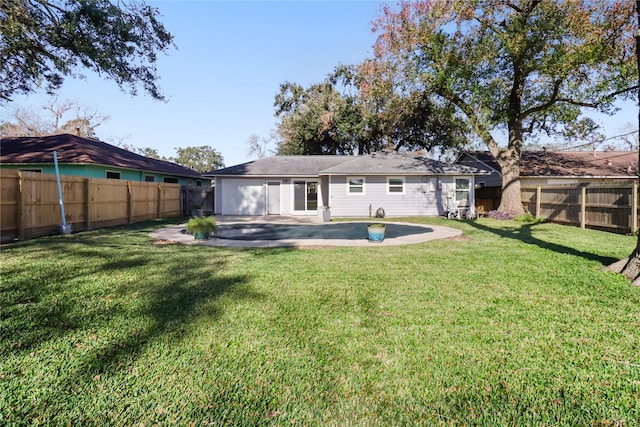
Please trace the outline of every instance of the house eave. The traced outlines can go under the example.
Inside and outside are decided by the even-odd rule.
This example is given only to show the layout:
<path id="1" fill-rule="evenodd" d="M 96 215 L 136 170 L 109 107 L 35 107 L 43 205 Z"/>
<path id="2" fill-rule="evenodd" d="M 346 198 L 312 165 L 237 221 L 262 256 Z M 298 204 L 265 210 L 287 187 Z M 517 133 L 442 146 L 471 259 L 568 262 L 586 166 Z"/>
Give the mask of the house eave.
<path id="1" fill-rule="evenodd" d="M 114 169 L 132 171 L 144 173 L 152 173 L 166 176 L 179 177 L 203 179 L 209 179 L 209 178 L 196 174 L 179 174 L 162 171 L 142 169 L 128 168 L 120 166 L 106 165 L 107 164 L 82 162 L 83 163 L 60 163 L 59 166 L 81 166 L 102 167 L 106 169 Z M 15 166 L 29 168 L 33 168 L 45 166 L 49 167 L 53 167 L 54 163 L 12 163 L 4 162 L 0 163 L 0 167 L 5 166 Z"/>

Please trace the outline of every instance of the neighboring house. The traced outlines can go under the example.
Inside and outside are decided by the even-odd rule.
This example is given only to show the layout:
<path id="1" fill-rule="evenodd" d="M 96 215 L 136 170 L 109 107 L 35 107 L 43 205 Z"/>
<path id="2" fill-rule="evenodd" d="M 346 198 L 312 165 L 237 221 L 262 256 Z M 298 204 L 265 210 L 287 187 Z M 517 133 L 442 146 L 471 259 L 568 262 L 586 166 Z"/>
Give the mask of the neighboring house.
<path id="1" fill-rule="evenodd" d="M 381 152 L 363 156 L 273 156 L 203 174 L 215 178 L 215 213 L 225 215 L 319 215 L 324 206 L 329 206 L 333 216 L 348 217 L 366 217 L 375 215 L 378 208 L 383 208 L 387 216 L 433 216 L 444 215 L 451 204 L 474 207 L 474 190 L 476 175 L 484 175 L 486 171 L 460 165 L 449 165 L 430 159 L 392 152 Z"/>
<path id="2" fill-rule="evenodd" d="M 146 157 L 100 141 L 68 134 L 40 137 L 0 138 L 0 168 L 54 174 L 55 170 L 53 152 L 57 153 L 60 174 L 96 178 L 104 178 L 151 182 L 172 183 L 195 186 L 211 186 L 211 179 L 205 178 L 198 172 L 171 162 Z"/>
<path id="3" fill-rule="evenodd" d="M 559 151 L 550 152 L 540 151 L 524 151 L 522 155 L 520 176 L 523 185 L 572 185 L 590 183 L 610 183 L 614 182 L 631 183 L 638 180 L 638 151 Z M 488 152 L 463 152 L 454 163 L 468 166 L 488 169 L 492 171 L 491 175 L 478 182 L 479 186 L 496 187 L 501 187 L 501 170 L 499 166 Z"/>
<path id="4" fill-rule="evenodd" d="M 601 184 L 617 184 L 626 185 L 638 182 L 638 152 L 599 151 L 524 151 L 521 158 L 520 179 L 522 186 L 573 186 Z M 491 170 L 491 174 L 484 177 L 476 182 L 478 200 L 485 204 L 494 204 L 488 209 L 496 209 L 499 202 L 502 176 L 500 167 L 488 152 L 463 152 L 454 163 L 461 165 Z"/>

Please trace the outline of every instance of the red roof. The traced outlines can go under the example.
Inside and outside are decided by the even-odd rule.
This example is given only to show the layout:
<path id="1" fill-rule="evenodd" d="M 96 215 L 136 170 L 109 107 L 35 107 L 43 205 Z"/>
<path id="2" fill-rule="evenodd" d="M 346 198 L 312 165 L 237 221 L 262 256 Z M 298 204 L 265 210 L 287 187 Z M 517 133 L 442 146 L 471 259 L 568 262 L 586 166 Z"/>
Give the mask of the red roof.
<path id="1" fill-rule="evenodd" d="M 554 152 L 534 151 L 524 151 L 522 154 L 520 175 L 531 177 L 537 176 L 562 177 L 638 177 L 638 165 L 639 153 L 635 151 L 601 151 L 597 152 L 589 151 L 558 151 Z M 485 163 L 500 172 L 500 168 L 488 152 L 469 152 L 468 154 Z"/>
<path id="2" fill-rule="evenodd" d="M 186 177 L 203 177 L 200 173 L 189 168 L 167 161 L 146 157 L 100 141 L 68 134 L 40 137 L 4 138 L 0 140 L 0 163 L 15 164 L 53 164 L 53 151 L 57 152 L 58 162 L 62 164 L 92 164 L 153 172 Z"/>

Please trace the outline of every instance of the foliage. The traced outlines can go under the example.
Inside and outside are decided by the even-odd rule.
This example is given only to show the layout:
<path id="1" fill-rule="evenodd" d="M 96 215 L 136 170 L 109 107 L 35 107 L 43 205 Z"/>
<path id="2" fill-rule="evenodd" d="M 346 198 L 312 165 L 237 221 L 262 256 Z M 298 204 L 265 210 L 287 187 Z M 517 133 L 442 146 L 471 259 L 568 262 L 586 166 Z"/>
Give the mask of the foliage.
<path id="1" fill-rule="evenodd" d="M 97 139 L 96 128 L 107 121 L 110 117 L 99 114 L 95 109 L 80 105 L 77 101 L 66 100 L 59 103 L 57 98 L 53 98 L 49 103 L 40 108 L 46 112 L 46 116 L 42 116 L 39 112 L 32 108 L 20 107 L 15 108 L 9 121 L 0 124 L 0 137 L 36 137 L 67 133 Z"/>
<path id="2" fill-rule="evenodd" d="M 157 86 L 156 62 L 158 53 L 165 52 L 173 46 L 173 37 L 158 20 L 158 11 L 141 1 L 113 2 L 106 0 L 83 1 L 77 0 L 58 1 L 48 0 L 18 1 L 0 1 L 0 100 L 10 100 L 14 94 L 27 94 L 43 84 L 49 93 L 56 91 L 62 84 L 65 77 L 78 75 L 78 66 L 90 69 L 116 82 L 122 88 L 127 85 L 131 93 L 136 95 L 138 83 L 155 99 L 164 99 Z"/>
<path id="3" fill-rule="evenodd" d="M 348 66 L 340 65 L 321 83 L 311 85 L 307 88 L 288 82 L 281 85 L 281 89 L 275 100 L 276 116 L 281 119 L 277 129 L 281 139 L 279 154 L 366 154 L 386 148 L 397 150 L 409 150 L 460 147 L 467 142 L 465 125 L 452 112 L 451 107 L 438 105 L 422 92 L 416 91 L 404 96 L 397 93 L 390 87 L 385 92 L 369 90 L 368 75 L 362 66 Z"/>
<path id="4" fill-rule="evenodd" d="M 549 224 L 536 225 L 479 220 L 467 223 L 414 217 L 405 221 L 461 227 L 466 238 L 405 246 L 298 250 L 281 248 L 245 250 L 165 244 L 148 240 L 149 231 L 172 223 L 158 222 L 37 239 L 3 247 L 0 253 L 0 306 L 2 310 L 0 337 L 0 421 L 6 425 L 190 425 L 473 425 L 634 426 L 640 418 L 640 372 L 638 359 L 640 288 L 630 287 L 623 277 L 601 271 L 601 266 L 630 252 L 635 243 L 633 237 Z"/>
<path id="5" fill-rule="evenodd" d="M 187 147 L 183 148 L 179 147 L 175 149 L 177 154 L 176 158 L 170 158 L 170 160 L 181 165 L 203 173 L 215 170 L 224 167 L 224 161 L 222 155 L 216 150 L 210 146 L 200 146 L 198 147 Z"/>
<path id="6" fill-rule="evenodd" d="M 275 100 L 276 114 L 281 120 L 278 126 L 278 132 L 281 140 L 278 150 L 279 154 L 354 154 L 366 152 L 371 141 L 367 134 L 366 115 L 357 103 L 355 97 L 339 92 L 336 86 L 326 81 L 319 84 L 315 84 L 306 89 L 299 85 L 290 83 L 282 84 Z"/>
<path id="7" fill-rule="evenodd" d="M 532 214 L 528 212 L 524 213 L 526 214 L 522 214 L 515 217 L 514 220 L 519 222 L 530 223 L 539 223 L 544 222 L 544 218 L 540 217 L 537 217 Z"/>
<path id="8" fill-rule="evenodd" d="M 619 96 L 629 96 L 638 74 L 634 67 L 633 44 L 633 1 L 583 0 L 568 2 L 558 0 L 506 2 L 452 0 L 439 2 L 428 1 L 402 2 L 398 11 L 386 6 L 375 27 L 379 35 L 375 50 L 376 58 L 364 66 L 371 76 L 371 91 L 385 92 L 389 87 L 398 93 L 422 92 L 433 98 L 436 104 L 451 109 L 487 147 L 503 170 L 503 190 L 500 210 L 521 213 L 519 178 L 519 163 L 525 136 L 543 133 L 582 137 L 594 129 L 594 124 L 579 119 L 583 108 L 593 108 L 605 113 L 613 112 L 613 103 Z M 495 132 L 508 135 L 508 145 L 500 148 Z"/>
<path id="9" fill-rule="evenodd" d="M 373 228 L 385 228 L 385 224 L 379 223 L 372 223 L 367 225 L 367 226 Z"/>
<path id="10" fill-rule="evenodd" d="M 186 227 L 187 233 L 191 234 L 200 233 L 215 233 L 217 229 L 217 223 L 215 217 L 206 217 L 193 217 L 188 220 Z"/>

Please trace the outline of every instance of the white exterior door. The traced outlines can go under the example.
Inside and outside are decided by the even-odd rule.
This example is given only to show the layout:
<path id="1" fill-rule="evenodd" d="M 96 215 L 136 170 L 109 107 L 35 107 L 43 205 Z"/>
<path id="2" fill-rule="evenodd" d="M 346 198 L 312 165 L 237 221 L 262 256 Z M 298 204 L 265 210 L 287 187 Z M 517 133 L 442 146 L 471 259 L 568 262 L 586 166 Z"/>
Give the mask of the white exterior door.
<path id="1" fill-rule="evenodd" d="M 267 215 L 281 215 L 281 186 L 279 181 L 268 181 L 267 184 Z"/>
<path id="2" fill-rule="evenodd" d="M 263 180 L 224 180 L 222 183 L 221 202 L 222 200 L 222 215 L 265 215 L 265 192 Z"/>

